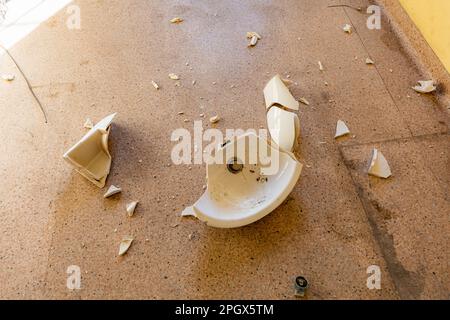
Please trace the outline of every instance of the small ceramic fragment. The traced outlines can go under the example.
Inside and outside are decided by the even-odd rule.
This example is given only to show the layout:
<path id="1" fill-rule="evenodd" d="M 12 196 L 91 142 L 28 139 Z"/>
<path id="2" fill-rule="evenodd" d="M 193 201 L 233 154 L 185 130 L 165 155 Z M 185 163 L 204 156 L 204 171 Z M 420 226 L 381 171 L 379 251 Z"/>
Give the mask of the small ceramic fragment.
<path id="1" fill-rule="evenodd" d="M 130 236 L 125 236 L 122 240 L 119 247 L 119 256 L 123 256 L 129 249 L 131 245 L 134 240 L 134 238 Z"/>
<path id="2" fill-rule="evenodd" d="M 320 71 L 324 71 L 324 68 L 322 63 L 320 62 L 322 61 L 318 61 L 319 69 Z"/>
<path id="3" fill-rule="evenodd" d="M 419 85 L 412 88 L 417 92 L 422 93 L 428 93 L 432 92 L 436 90 L 436 87 L 433 80 L 429 80 L 425 81 L 420 80 L 418 81 Z"/>
<path id="4" fill-rule="evenodd" d="M 311 104 L 309 102 L 306 98 L 302 97 L 299 99 L 299 103 L 300 102 L 308 106 Z"/>
<path id="5" fill-rule="evenodd" d="M 122 190 L 122 189 L 113 185 L 111 185 L 108 190 L 104 195 L 104 198 L 108 198 L 112 196 L 121 192 Z"/>
<path id="6" fill-rule="evenodd" d="M 247 38 L 250 39 L 254 37 L 256 37 L 259 41 L 262 37 L 257 33 L 252 31 L 253 32 L 247 32 L 246 35 Z"/>
<path id="7" fill-rule="evenodd" d="M 366 57 L 365 63 L 369 65 L 373 65 L 374 63 L 374 61 L 368 57 L 367 59 Z"/>
<path id="8" fill-rule="evenodd" d="M 295 83 L 293 81 L 289 79 L 284 79 L 283 77 L 282 81 L 286 86 L 290 86 L 291 85 Z"/>
<path id="9" fill-rule="evenodd" d="M 252 47 L 256 45 L 258 41 L 258 38 L 255 36 L 253 36 L 250 41 L 249 46 Z"/>
<path id="10" fill-rule="evenodd" d="M 179 76 L 173 73 L 170 73 L 169 76 L 170 79 L 175 80 L 179 80 L 180 79 Z"/>
<path id="11" fill-rule="evenodd" d="M 171 18 L 170 22 L 176 24 L 178 24 L 184 21 L 184 19 L 179 17 L 176 17 L 172 19 Z"/>
<path id="12" fill-rule="evenodd" d="M 4 81 L 10 82 L 14 80 L 15 79 L 15 75 L 11 74 L 4 74 L 1 76 Z"/>
<path id="13" fill-rule="evenodd" d="M 183 217 L 192 216 L 196 217 L 196 215 L 193 207 L 191 206 L 186 208 L 182 211 L 181 216 Z"/>
<path id="14" fill-rule="evenodd" d="M 136 208 L 138 204 L 138 201 L 134 201 L 130 203 L 126 206 L 126 210 L 129 217 L 132 217 L 134 214 Z"/>
<path id="15" fill-rule="evenodd" d="M 350 34 L 352 33 L 352 26 L 348 24 L 345 24 L 343 27 L 343 31 Z"/>
<path id="16" fill-rule="evenodd" d="M 156 82 L 152 80 L 151 82 L 153 86 L 156 90 L 159 90 L 160 87 L 159 86 Z"/>
<path id="17" fill-rule="evenodd" d="M 346 135 L 350 133 L 350 131 L 347 126 L 342 120 L 338 120 L 337 122 L 335 138 L 337 138 Z"/>
<path id="18" fill-rule="evenodd" d="M 92 129 L 94 126 L 94 125 L 93 121 L 89 118 L 87 118 L 84 124 L 84 128 L 88 129 Z"/>
<path id="19" fill-rule="evenodd" d="M 211 116 L 210 121 L 213 125 L 214 124 L 220 121 L 220 117 L 217 115 L 212 117 Z"/>
<path id="20" fill-rule="evenodd" d="M 371 163 L 368 172 L 369 175 L 371 175 L 382 178 L 387 178 L 391 176 L 391 170 L 387 161 L 382 153 L 376 149 L 373 149 L 373 153 Z"/>

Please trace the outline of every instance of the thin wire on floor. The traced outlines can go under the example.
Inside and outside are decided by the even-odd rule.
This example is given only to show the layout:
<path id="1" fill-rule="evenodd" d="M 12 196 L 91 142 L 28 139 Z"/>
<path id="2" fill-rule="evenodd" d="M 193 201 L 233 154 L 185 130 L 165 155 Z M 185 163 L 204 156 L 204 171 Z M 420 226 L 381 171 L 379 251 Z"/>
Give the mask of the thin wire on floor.
<path id="1" fill-rule="evenodd" d="M 0 48 L 5 51 L 5 52 L 9 57 L 21 74 L 25 80 L 29 90 L 32 95 L 37 103 L 44 117 L 45 121 L 45 123 L 48 123 L 47 115 L 44 108 L 42 104 L 34 92 L 32 87 L 28 79 L 19 65 L 15 59 L 11 54 L 8 49 L 7 49 L 2 45 L 0 45 Z"/>

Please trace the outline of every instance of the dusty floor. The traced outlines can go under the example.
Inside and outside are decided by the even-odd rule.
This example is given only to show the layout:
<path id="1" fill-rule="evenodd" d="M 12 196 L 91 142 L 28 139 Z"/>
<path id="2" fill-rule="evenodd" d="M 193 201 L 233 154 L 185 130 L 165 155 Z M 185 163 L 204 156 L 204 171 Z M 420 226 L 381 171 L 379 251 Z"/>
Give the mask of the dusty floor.
<path id="1" fill-rule="evenodd" d="M 438 105 L 433 95 L 416 95 L 410 88 L 422 75 L 404 52 L 385 19 L 381 30 L 367 30 L 365 14 L 349 9 L 327 7 L 329 0 L 200 1 L 88 0 L 74 2 L 81 7 L 82 30 L 67 30 L 65 10 L 57 14 L 10 50 L 29 78 L 49 117 L 47 125 L 12 62 L 3 54 L 0 69 L 18 75 L 13 83 L 0 82 L 0 135 L 4 138 L 0 147 L 0 298 L 196 298 L 293 298 L 293 278 L 304 274 L 310 281 L 309 299 L 450 298 L 449 120 L 444 106 Z M 272 214 L 248 227 L 230 230 L 212 229 L 193 219 L 179 220 L 178 213 L 201 195 L 205 174 L 205 166 L 169 166 L 171 149 L 170 134 L 176 128 L 193 126 L 182 119 L 199 119 L 199 113 L 222 115 L 218 128 L 258 128 L 265 125 L 263 86 L 277 72 L 299 83 L 291 88 L 295 97 L 307 97 L 312 106 L 302 105 L 299 113 L 302 129 L 301 159 L 307 166 L 291 196 Z M 110 137 L 114 163 L 108 183 L 119 185 L 125 190 L 118 199 L 103 200 L 103 192 L 83 178 L 62 160 L 62 154 L 86 132 L 82 126 L 87 116 L 97 121 L 111 112 L 119 112 Z M 372 147 L 379 147 L 392 166 L 393 176 L 385 181 L 365 175 Z M 67 266 L 78 265 L 82 271 L 82 290 L 72 292 L 66 288 Z M 368 290 L 366 268 L 378 264 L 382 270 L 382 290 Z M 333 140 L 336 119 L 344 119 L 355 137 Z M 132 233 L 136 240 L 125 258 L 116 257 L 121 236 Z M 257 31 L 264 37 L 255 48 L 247 49 L 246 31 Z M 125 217 L 125 202 L 134 199 L 141 201 L 134 218 Z M 348 35 L 340 28 L 351 21 L 358 32 Z M 172 72 L 181 76 L 180 88 L 167 75 Z M 177 26 L 167 22 L 177 15 L 186 20 Z M 377 62 L 375 67 L 363 63 L 368 54 Z M 159 91 L 152 89 L 151 79 L 162 85 Z M 323 61 L 325 72 L 318 71 L 317 60 Z M 367 0 L 347 2 L 367 6 Z"/>

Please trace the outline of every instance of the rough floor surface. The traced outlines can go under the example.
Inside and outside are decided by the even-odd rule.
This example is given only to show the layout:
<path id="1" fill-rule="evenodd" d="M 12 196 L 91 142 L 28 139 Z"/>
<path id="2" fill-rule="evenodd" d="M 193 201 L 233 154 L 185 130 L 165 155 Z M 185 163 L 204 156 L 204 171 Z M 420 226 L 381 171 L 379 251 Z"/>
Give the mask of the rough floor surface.
<path id="1" fill-rule="evenodd" d="M 0 298 L 137 299 L 174 299 L 239 298 L 292 299 L 295 276 L 304 275 L 310 283 L 307 299 L 411 299 L 450 298 L 449 252 L 450 236 L 449 120 L 444 106 L 439 105 L 433 95 L 418 95 L 410 88 L 422 77 L 414 61 L 407 57 L 385 18 L 380 31 L 366 29 L 367 14 L 347 7 L 326 7 L 335 1 L 322 0 L 204 1 L 85 0 L 73 2 L 81 7 L 81 30 L 71 30 L 66 27 L 67 13 L 63 9 L 9 50 L 22 67 L 49 117 L 46 124 L 22 77 L 6 54 L 0 57 L 0 72 L 17 74 L 13 83 L 0 82 L 0 178 Z M 284 203 L 264 219 L 244 228 L 225 230 L 211 228 L 193 219 L 179 219 L 181 210 L 198 199 L 205 183 L 205 165 L 171 165 L 171 133 L 182 126 L 192 131 L 193 120 L 201 120 L 200 113 L 205 113 L 204 128 L 210 128 L 209 117 L 219 113 L 218 129 L 266 127 L 263 86 L 277 72 L 297 83 L 290 86 L 295 97 L 308 99 L 311 106 L 301 105 L 301 160 L 305 165 L 300 181 Z M 96 121 L 113 112 L 119 112 L 111 132 L 112 172 L 107 182 L 125 190 L 118 198 L 104 200 L 102 191 L 79 175 L 61 157 L 86 131 L 82 126 L 88 117 Z M 365 174 L 373 147 L 380 149 L 391 165 L 393 176 L 385 181 Z M 81 290 L 69 291 L 66 285 L 68 266 L 77 265 L 82 270 Z M 369 290 L 366 286 L 368 266 L 381 267 L 381 290 Z M 117 257 L 119 243 L 124 235 L 133 235 L 136 240 L 125 257 Z M 352 134 L 337 141 L 333 138 L 337 119 L 345 120 Z M 254 48 L 247 48 L 246 31 L 260 32 L 262 39 Z M 133 219 L 126 216 L 125 203 L 136 199 L 141 201 Z M 347 23 L 355 26 L 352 34 L 343 33 L 342 26 Z M 180 75 L 180 87 L 168 77 L 169 72 Z M 170 24 L 169 19 L 179 16 L 185 19 L 181 24 Z M 368 1 L 348 1 L 366 9 Z M 364 64 L 369 55 L 375 62 L 374 67 Z M 157 92 L 151 85 L 152 79 L 162 87 Z M 320 72 L 317 61 L 321 61 L 325 71 Z"/>

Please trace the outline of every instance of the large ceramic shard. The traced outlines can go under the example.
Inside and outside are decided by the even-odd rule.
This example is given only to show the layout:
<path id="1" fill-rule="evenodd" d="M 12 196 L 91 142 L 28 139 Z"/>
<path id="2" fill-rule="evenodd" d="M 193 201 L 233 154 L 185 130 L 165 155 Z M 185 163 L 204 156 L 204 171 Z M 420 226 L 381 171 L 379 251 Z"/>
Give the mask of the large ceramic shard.
<path id="1" fill-rule="evenodd" d="M 268 83 L 264 89 L 264 94 L 266 106 L 266 110 L 274 105 L 279 105 L 286 108 L 291 110 L 298 111 L 299 109 L 299 103 L 292 95 L 288 88 L 282 80 L 279 75 L 274 76 Z"/>
<path id="2" fill-rule="evenodd" d="M 108 141 L 111 123 L 116 115 L 115 113 L 103 119 L 96 125 L 78 142 L 64 154 L 63 158 L 73 166 L 82 175 L 97 186 L 101 188 L 105 187 L 106 179 L 110 171 L 111 163 L 112 159 L 108 147 Z"/>
<path id="3" fill-rule="evenodd" d="M 389 165 L 383 154 L 378 150 L 377 149 L 373 149 L 372 159 L 369 167 L 368 174 L 378 177 L 383 178 L 387 178 L 391 176 L 391 170 Z"/>

